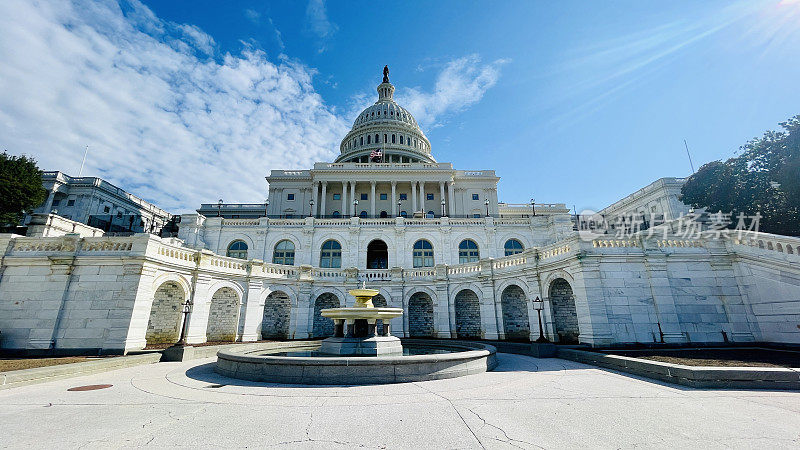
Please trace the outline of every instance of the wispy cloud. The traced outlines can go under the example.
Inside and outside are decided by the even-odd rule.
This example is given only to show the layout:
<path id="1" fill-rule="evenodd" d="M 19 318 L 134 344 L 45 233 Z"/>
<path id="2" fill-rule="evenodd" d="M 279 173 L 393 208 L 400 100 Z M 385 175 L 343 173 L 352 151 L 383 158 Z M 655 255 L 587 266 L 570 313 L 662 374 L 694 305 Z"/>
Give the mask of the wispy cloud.
<path id="1" fill-rule="evenodd" d="M 190 211 L 201 203 L 221 197 L 228 201 L 259 201 L 266 193 L 265 176 L 272 168 L 307 167 L 315 161 L 330 160 L 348 125 L 325 104 L 312 85 L 313 70 L 287 57 L 273 63 L 262 52 L 246 47 L 238 54 L 220 54 L 212 38 L 196 27 L 165 22 L 135 0 L 120 6 L 114 1 L 30 2 L 23 0 L 0 1 L 0 62 L 0 146 L 12 152 L 35 155 L 43 168 L 76 174 L 85 144 L 90 147 L 84 175 L 98 175 L 172 211 Z"/>
<path id="2" fill-rule="evenodd" d="M 244 14 L 246 18 L 250 21 L 255 24 L 259 24 L 260 22 L 261 14 L 257 11 L 253 9 L 249 8 L 248 8 L 244 10 Z"/>
<path id="3" fill-rule="evenodd" d="M 307 28 L 318 38 L 319 49 L 317 50 L 321 53 L 327 49 L 327 45 L 329 41 L 338 30 L 338 26 L 329 20 L 327 14 L 325 0 L 309 0 L 306 11 Z"/>
<path id="4" fill-rule="evenodd" d="M 426 91 L 419 87 L 410 88 L 402 91 L 397 95 L 398 102 L 410 110 L 417 120 L 423 126 L 432 127 L 441 126 L 440 120 L 450 114 L 459 112 L 480 101 L 486 92 L 498 82 L 502 66 L 509 60 L 500 59 L 484 64 L 478 55 L 474 54 L 449 61 L 437 75 L 433 91 Z"/>

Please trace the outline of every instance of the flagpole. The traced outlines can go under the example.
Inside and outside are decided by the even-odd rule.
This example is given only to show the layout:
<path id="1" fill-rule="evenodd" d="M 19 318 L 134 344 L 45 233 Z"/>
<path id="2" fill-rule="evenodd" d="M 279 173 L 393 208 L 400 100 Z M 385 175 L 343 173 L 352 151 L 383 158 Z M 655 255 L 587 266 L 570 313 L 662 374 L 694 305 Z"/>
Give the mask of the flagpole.
<path id="1" fill-rule="evenodd" d="M 85 151 L 83 157 L 82 162 L 80 167 L 78 176 L 81 177 L 82 175 L 82 171 L 85 163 L 86 157 L 88 153 L 88 145 L 85 146 Z"/>

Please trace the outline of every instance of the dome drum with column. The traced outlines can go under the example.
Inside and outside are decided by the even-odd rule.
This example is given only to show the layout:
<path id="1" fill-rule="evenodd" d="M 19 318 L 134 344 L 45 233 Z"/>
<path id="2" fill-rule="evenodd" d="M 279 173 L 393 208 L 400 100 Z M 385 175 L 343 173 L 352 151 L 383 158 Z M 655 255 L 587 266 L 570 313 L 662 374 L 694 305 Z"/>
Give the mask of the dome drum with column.
<path id="1" fill-rule="evenodd" d="M 341 153 L 335 162 L 372 162 L 370 155 L 374 151 L 380 151 L 382 155 L 380 162 L 436 162 L 432 156 L 430 143 L 409 111 L 397 104 L 393 99 L 394 87 L 388 80 L 388 68 L 385 68 L 384 81 L 378 86 L 379 100 L 364 110 L 356 119 L 351 130 L 342 141 L 340 148 Z"/>

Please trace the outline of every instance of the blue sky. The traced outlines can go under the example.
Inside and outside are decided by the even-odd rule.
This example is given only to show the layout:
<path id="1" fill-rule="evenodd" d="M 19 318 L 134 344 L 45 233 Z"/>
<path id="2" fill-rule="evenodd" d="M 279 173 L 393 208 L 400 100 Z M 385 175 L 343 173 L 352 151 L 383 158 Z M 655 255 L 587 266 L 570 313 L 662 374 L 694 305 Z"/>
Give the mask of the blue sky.
<path id="1" fill-rule="evenodd" d="M 435 157 L 463 169 L 495 169 L 501 178 L 499 199 L 510 202 L 560 202 L 596 210 L 659 178 L 691 174 L 682 140 L 688 141 L 695 165 L 732 156 L 739 146 L 800 111 L 800 2 L 790 0 L 738 1 L 686 1 L 348 2 L 166 1 L 39 4 L 10 0 L 0 5 L 0 27 L 11 31 L 0 39 L 0 84 L 14 88 L 0 94 L 0 142 L 11 153 L 34 154 L 44 168 L 76 173 L 84 145 L 91 145 L 86 174 L 102 176 L 168 208 L 183 211 L 195 208 L 200 201 L 263 201 L 264 176 L 269 169 L 308 168 L 313 161 L 331 158 L 359 109 L 373 102 L 382 66 L 388 63 L 398 99 L 414 112 L 431 141 Z"/>

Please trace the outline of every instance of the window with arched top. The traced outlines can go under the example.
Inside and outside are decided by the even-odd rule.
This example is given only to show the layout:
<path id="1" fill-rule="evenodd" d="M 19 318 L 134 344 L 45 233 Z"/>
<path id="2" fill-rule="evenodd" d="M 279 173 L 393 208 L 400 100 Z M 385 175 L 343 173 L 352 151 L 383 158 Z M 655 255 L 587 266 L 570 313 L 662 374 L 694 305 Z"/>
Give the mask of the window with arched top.
<path id="1" fill-rule="evenodd" d="M 375 136 L 375 143 L 379 143 L 379 134 L 376 133 Z"/>
<path id="2" fill-rule="evenodd" d="M 400 212 L 400 216 L 402 217 L 406 217 L 408 216 L 407 211 L 404 210 Z"/>
<path id="3" fill-rule="evenodd" d="M 292 241 L 286 240 L 281 240 L 275 245 L 273 255 L 273 264 L 294 265 L 295 247 Z"/>
<path id="4" fill-rule="evenodd" d="M 367 144 L 370 144 L 371 142 L 371 135 L 368 135 L 367 138 Z"/>
<path id="5" fill-rule="evenodd" d="M 399 143 L 402 144 L 404 144 L 404 136 L 402 135 L 400 135 L 399 139 Z"/>
<path id="6" fill-rule="evenodd" d="M 338 211 L 333 211 L 332 216 L 334 218 L 339 218 L 340 216 L 340 212 Z"/>
<path id="7" fill-rule="evenodd" d="M 413 267 L 434 267 L 434 256 L 432 244 L 428 240 L 421 239 L 414 244 L 412 253 L 413 257 Z"/>
<path id="8" fill-rule="evenodd" d="M 479 259 L 479 250 L 477 244 L 473 240 L 469 239 L 464 239 L 459 245 L 459 263 L 464 263 L 477 262 Z"/>
<path id="9" fill-rule="evenodd" d="M 320 259 L 320 268 L 341 268 L 341 244 L 334 240 L 329 240 L 324 242 L 321 248 Z"/>
<path id="10" fill-rule="evenodd" d="M 247 259 L 247 253 L 248 247 L 245 242 L 240 240 L 236 240 L 229 244 L 226 254 L 229 257 L 243 259 Z"/>
<path id="11" fill-rule="evenodd" d="M 367 212 L 368 211 L 362 210 L 359 215 L 360 218 L 367 218 L 368 215 Z"/>
<path id="12" fill-rule="evenodd" d="M 508 239 L 504 245 L 505 256 L 515 255 L 524 251 L 524 246 L 519 240 L 515 239 Z"/>
<path id="13" fill-rule="evenodd" d="M 394 133 L 392 136 L 392 142 L 393 144 L 396 143 L 396 136 Z"/>

